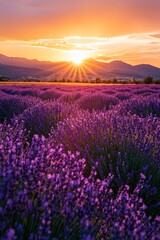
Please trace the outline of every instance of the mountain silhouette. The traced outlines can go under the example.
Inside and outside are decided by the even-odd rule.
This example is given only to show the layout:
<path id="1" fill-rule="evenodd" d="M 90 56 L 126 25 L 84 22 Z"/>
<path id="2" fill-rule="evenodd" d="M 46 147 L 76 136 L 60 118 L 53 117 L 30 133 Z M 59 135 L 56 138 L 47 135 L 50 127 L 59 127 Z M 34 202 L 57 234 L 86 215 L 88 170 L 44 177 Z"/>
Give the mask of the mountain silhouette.
<path id="1" fill-rule="evenodd" d="M 55 79 L 64 79 L 62 78 L 69 79 L 94 79 L 98 77 L 103 79 L 120 78 L 137 78 L 142 79 L 149 75 L 156 79 L 160 79 L 160 68 L 147 64 L 141 64 L 133 66 L 122 61 L 113 61 L 108 63 L 104 62 L 97 61 L 91 58 L 85 59 L 81 65 L 76 65 L 71 62 L 55 62 L 39 61 L 35 59 L 33 60 L 26 59 L 24 58 L 10 57 L 0 54 L 0 75 L 10 77 L 8 78 L 18 79 L 30 77 L 37 78 L 42 77 L 40 78 L 45 78 L 49 77 Z"/>

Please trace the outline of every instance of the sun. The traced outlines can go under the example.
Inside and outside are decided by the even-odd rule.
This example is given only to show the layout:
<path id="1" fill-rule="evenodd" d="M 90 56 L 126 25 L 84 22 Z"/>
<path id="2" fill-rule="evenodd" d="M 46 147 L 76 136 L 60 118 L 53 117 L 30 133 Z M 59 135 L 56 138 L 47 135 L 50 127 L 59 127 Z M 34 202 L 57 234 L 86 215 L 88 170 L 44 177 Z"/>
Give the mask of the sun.
<path id="1" fill-rule="evenodd" d="M 82 63 L 83 61 L 83 57 L 79 56 L 74 56 L 72 60 L 74 64 L 78 65 Z"/>
<path id="2" fill-rule="evenodd" d="M 78 50 L 76 51 L 72 51 L 72 53 L 70 55 L 70 59 L 75 65 L 79 65 L 82 64 L 83 60 L 86 58 L 86 54 L 82 51 Z"/>

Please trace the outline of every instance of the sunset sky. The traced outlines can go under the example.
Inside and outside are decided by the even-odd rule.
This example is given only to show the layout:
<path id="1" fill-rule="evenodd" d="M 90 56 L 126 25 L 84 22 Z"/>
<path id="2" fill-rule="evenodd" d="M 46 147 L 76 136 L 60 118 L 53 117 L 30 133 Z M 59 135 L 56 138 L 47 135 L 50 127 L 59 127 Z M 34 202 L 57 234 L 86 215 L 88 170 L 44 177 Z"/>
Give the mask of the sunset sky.
<path id="1" fill-rule="evenodd" d="M 33 59 L 55 61 L 71 61 L 73 55 L 80 54 L 85 58 L 94 58 L 100 61 L 104 61 L 121 60 L 131 64 L 148 63 L 160 67 L 160 13 L 159 15 L 160 4 L 160 0 L 5 0 L 0 0 L 0 53 L 9 56 L 23 57 Z"/>

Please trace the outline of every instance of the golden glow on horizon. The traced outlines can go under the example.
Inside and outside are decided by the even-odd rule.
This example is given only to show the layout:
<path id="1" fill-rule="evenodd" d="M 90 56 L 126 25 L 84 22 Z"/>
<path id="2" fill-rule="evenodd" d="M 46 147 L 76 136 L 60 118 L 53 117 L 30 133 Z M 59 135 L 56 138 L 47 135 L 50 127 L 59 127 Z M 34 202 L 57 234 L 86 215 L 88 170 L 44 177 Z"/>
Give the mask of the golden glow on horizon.
<path id="1" fill-rule="evenodd" d="M 149 32 L 147 33 L 141 33 L 119 36 L 109 38 L 97 37 L 91 37 L 75 36 L 60 38 L 47 38 L 34 40 L 30 41 L 24 40 L 0 40 L 0 53 L 10 57 L 18 57 L 32 59 L 36 59 L 41 61 L 45 61 L 62 62 L 72 61 L 74 65 L 84 65 L 85 61 L 83 59 L 92 58 L 99 61 L 108 62 L 116 60 L 121 60 L 125 62 L 133 65 L 142 64 L 150 64 L 155 66 L 160 67 L 160 62 L 158 57 L 160 54 L 160 32 Z"/>

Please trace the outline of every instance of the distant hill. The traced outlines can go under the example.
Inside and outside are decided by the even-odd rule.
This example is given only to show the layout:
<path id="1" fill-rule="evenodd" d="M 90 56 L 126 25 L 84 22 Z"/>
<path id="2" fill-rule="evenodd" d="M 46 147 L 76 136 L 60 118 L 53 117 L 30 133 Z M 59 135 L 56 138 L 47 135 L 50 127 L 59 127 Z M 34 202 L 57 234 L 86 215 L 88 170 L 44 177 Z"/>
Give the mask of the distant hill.
<path id="1" fill-rule="evenodd" d="M 18 79 L 31 77 L 36 78 L 43 78 L 64 79 L 62 78 L 69 79 L 94 79 L 98 77 L 103 79 L 120 78 L 137 78 L 142 79 L 147 76 L 150 75 L 156 79 L 160 79 L 160 68 L 155 67 L 151 65 L 146 64 L 142 64 L 134 66 L 121 61 L 113 61 L 109 63 L 97 61 L 93 59 L 85 59 L 82 65 L 77 66 L 70 62 L 50 62 L 34 60 L 29 60 L 24 58 L 10 57 L 0 54 L 0 75 L 10 77 L 8 78 Z"/>
<path id="2" fill-rule="evenodd" d="M 45 72 L 41 69 L 36 68 L 22 67 L 6 65 L 0 64 L 0 75 L 3 76 L 13 79 L 19 79 L 25 77 L 23 78 L 27 77 L 26 78 L 30 76 L 32 76 L 36 78 L 37 77 L 42 76 L 42 77 L 50 74 L 53 72 Z"/>
<path id="3" fill-rule="evenodd" d="M 39 61 L 35 59 L 34 60 L 30 60 L 25 58 L 11 57 L 10 57 L 0 54 L 0 63 L 4 65 L 15 66 L 21 67 L 36 68 L 41 68 L 42 66 L 42 69 L 45 65 L 52 64 L 51 62 Z"/>

